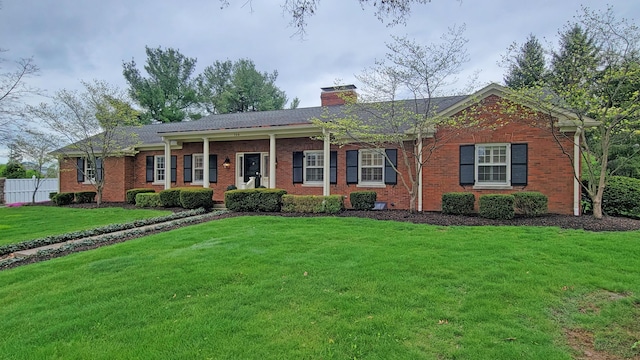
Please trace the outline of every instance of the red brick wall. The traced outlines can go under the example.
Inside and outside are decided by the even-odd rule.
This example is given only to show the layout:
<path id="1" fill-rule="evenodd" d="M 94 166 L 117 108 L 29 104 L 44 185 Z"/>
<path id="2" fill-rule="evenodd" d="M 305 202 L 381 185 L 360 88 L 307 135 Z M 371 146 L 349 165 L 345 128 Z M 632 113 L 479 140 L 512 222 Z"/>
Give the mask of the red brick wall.
<path id="1" fill-rule="evenodd" d="M 502 113 L 500 104 L 496 102 L 497 98 L 493 97 L 486 100 L 483 108 L 478 109 L 478 116 L 485 120 L 481 127 L 473 129 L 455 130 L 455 136 L 436 151 L 424 170 L 423 175 L 424 180 L 423 207 L 424 211 L 441 211 L 441 195 L 448 192 L 470 191 L 476 195 L 476 207 L 480 195 L 501 193 L 505 194 L 521 191 L 539 191 L 549 198 L 549 209 L 550 213 L 573 214 L 573 186 L 574 182 L 573 169 L 570 159 L 566 156 L 553 138 L 543 119 L 525 122 L 512 116 L 496 116 Z M 528 186 L 519 186 L 509 190 L 473 190 L 472 184 L 462 187 L 459 183 L 459 145 L 481 144 L 482 143 L 528 143 Z M 572 143 L 573 133 L 559 135 L 565 148 L 572 153 Z M 447 138 L 449 133 L 441 129 L 440 136 Z"/>
<path id="2" fill-rule="evenodd" d="M 120 202 L 124 201 L 127 187 L 131 185 L 131 171 L 133 167 L 133 157 L 115 157 L 105 159 L 103 163 L 104 169 L 104 178 L 103 201 L 108 202 Z M 63 159 L 60 164 L 60 192 L 95 191 L 95 187 L 90 184 L 77 182 L 76 158 Z"/>
<path id="3" fill-rule="evenodd" d="M 527 123 L 505 116 L 497 116 L 500 112 L 500 107 L 495 98 L 488 98 L 476 116 L 486 120 L 482 128 L 439 131 L 438 136 L 451 139 L 436 150 L 423 170 L 423 211 L 441 211 L 441 195 L 448 192 L 471 191 L 477 195 L 492 193 L 510 193 L 518 191 L 539 191 L 548 196 L 550 213 L 573 214 L 573 170 L 570 162 L 550 135 L 549 130 L 537 124 Z M 479 143 L 528 143 L 528 185 L 507 190 L 473 190 L 473 186 L 459 186 L 459 146 Z M 123 201 L 127 188 L 154 188 L 157 192 L 165 188 L 162 184 L 154 185 L 146 180 L 146 156 L 163 155 L 165 150 L 143 151 L 133 157 L 106 159 L 105 166 L 106 177 L 105 182 L 104 201 Z M 218 155 L 218 181 L 209 185 L 214 191 L 214 200 L 223 201 L 226 187 L 235 183 L 236 153 L 269 152 L 269 139 L 249 141 L 223 142 L 210 141 L 210 153 Z M 308 138 L 276 139 L 277 166 L 276 173 L 276 187 L 281 188 L 292 194 L 322 195 L 322 186 L 306 186 L 302 184 L 292 184 L 293 151 L 322 150 L 323 142 Z M 358 148 L 354 146 L 332 147 L 338 154 L 338 169 L 337 184 L 331 184 L 330 192 L 347 196 L 346 203 L 349 207 L 348 196 L 353 191 L 374 190 L 378 192 L 378 200 L 387 202 L 391 209 L 409 209 L 410 197 L 399 176 L 397 185 L 389 185 L 383 188 L 368 188 L 346 183 L 346 151 Z M 74 158 L 61 164 L 61 192 L 71 192 L 94 189 L 91 185 L 77 184 Z M 183 155 L 202 153 L 203 143 L 184 143 L 181 150 L 172 150 L 171 155 L 177 155 L 177 181 L 171 187 L 198 186 L 183 182 Z M 401 172 L 407 174 L 401 154 L 398 150 L 398 166 Z M 231 166 L 228 170 L 222 167 L 222 163 L 227 156 L 231 161 Z M 571 133 L 563 142 L 567 149 L 571 150 Z"/>

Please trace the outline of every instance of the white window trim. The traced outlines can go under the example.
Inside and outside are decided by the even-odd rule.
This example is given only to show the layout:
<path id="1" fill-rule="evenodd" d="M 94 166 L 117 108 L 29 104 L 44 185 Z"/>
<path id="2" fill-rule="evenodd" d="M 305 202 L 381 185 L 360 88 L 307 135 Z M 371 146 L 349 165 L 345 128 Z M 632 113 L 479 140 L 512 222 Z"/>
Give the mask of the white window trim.
<path id="1" fill-rule="evenodd" d="M 511 143 L 484 143 L 475 145 L 474 160 L 475 184 L 472 189 L 493 189 L 497 190 L 504 189 L 512 189 L 511 182 Z M 490 166 L 494 163 L 488 164 L 480 164 L 478 157 L 479 153 L 479 149 L 482 147 L 489 147 L 493 146 L 506 146 L 506 178 L 505 182 L 479 182 L 479 166 Z M 502 166 L 502 164 L 495 164 L 499 166 Z"/>
<path id="2" fill-rule="evenodd" d="M 303 186 L 318 187 L 323 187 L 323 180 L 318 181 L 307 181 L 307 155 L 312 154 L 319 155 L 323 157 L 323 164 L 324 162 L 324 155 L 323 150 L 311 150 L 307 151 L 304 151 L 303 166 Z M 319 167 L 315 166 L 312 168 L 319 168 L 322 170 L 324 170 L 324 166 Z M 324 171 L 321 172 L 324 180 Z"/>
<path id="3" fill-rule="evenodd" d="M 154 158 L 154 165 L 153 169 L 154 173 L 154 179 L 152 183 L 152 185 L 163 185 L 165 181 L 164 179 L 160 180 L 158 178 L 158 169 L 159 171 L 158 165 L 158 161 L 159 157 L 164 159 L 164 155 L 155 155 Z M 165 158 L 164 165 L 164 175 L 166 179 L 167 173 L 167 165 L 166 160 Z"/>
<path id="4" fill-rule="evenodd" d="M 384 154 L 384 149 L 360 149 L 358 156 L 358 187 L 386 187 L 385 180 L 385 173 L 386 157 Z M 373 153 L 382 156 L 382 166 L 367 166 L 371 168 L 382 167 L 382 177 L 381 181 L 362 181 L 362 161 L 364 153 Z"/>
<path id="5" fill-rule="evenodd" d="M 96 171 L 95 163 L 92 169 L 89 166 L 90 162 L 90 158 L 84 158 L 84 168 L 83 170 L 84 180 L 83 184 L 95 184 L 96 182 L 96 177 L 95 179 Z M 90 168 L 91 169 L 93 170 L 93 177 L 88 176 Z"/>
<path id="6" fill-rule="evenodd" d="M 204 169 L 204 157 L 203 153 L 198 153 L 200 154 L 192 154 L 192 180 L 191 184 L 194 185 L 202 185 L 204 181 L 204 171 L 208 171 L 208 169 Z M 196 157 L 199 157 L 198 156 L 202 157 L 202 161 L 203 167 L 202 166 L 203 175 L 203 179 L 197 180 L 196 179 L 196 169 L 197 171 L 196 164 Z"/>

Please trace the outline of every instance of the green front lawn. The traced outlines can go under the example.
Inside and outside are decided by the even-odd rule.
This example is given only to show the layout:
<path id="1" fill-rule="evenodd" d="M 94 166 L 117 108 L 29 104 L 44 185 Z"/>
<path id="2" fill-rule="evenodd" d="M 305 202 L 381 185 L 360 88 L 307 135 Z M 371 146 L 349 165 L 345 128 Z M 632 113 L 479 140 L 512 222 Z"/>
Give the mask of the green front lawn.
<path id="1" fill-rule="evenodd" d="M 565 331 L 584 328 L 596 334 L 596 343 L 614 353 L 640 356 L 632 347 L 640 338 L 640 232 L 602 233 L 531 227 L 443 227 L 353 218 L 286 218 L 265 216 L 228 218 L 0 272 L 0 353 L 15 359 L 53 358 L 76 359 L 511 359 L 570 359 L 574 355 L 565 338 Z"/>
<path id="2" fill-rule="evenodd" d="M 48 206 L 22 206 L 20 207 L 8 207 L 0 208 L 0 245 L 16 243 L 52 235 L 57 235 L 80 230 L 90 229 L 110 224 L 127 223 L 136 220 L 171 214 L 170 211 L 164 211 L 136 209 L 132 210 L 115 207 L 111 207 L 91 209 L 84 209 Z"/>

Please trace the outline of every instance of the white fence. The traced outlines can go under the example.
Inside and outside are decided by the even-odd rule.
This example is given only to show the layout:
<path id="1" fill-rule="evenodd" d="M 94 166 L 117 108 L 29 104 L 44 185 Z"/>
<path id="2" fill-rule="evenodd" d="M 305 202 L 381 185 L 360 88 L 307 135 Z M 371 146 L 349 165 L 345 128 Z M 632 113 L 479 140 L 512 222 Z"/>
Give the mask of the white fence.
<path id="1" fill-rule="evenodd" d="M 4 199 L 6 204 L 17 203 L 29 203 L 31 202 L 37 179 L 6 179 L 4 190 Z M 49 201 L 49 193 L 58 191 L 58 178 L 47 178 L 45 179 L 41 179 L 35 199 L 36 202 Z"/>

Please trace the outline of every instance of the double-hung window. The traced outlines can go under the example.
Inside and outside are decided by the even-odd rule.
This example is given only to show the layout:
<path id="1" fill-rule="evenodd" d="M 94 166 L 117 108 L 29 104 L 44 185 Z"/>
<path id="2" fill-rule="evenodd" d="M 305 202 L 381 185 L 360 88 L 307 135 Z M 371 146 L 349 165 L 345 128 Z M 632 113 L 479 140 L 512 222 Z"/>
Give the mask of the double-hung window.
<path id="1" fill-rule="evenodd" d="M 361 150 L 359 156 L 360 161 L 359 168 L 360 171 L 359 184 L 384 184 L 384 171 L 385 157 L 380 151 L 372 150 Z"/>
<path id="2" fill-rule="evenodd" d="M 508 175 L 509 173 L 509 148 L 508 144 L 484 144 L 482 145 L 476 145 L 476 163 L 477 185 L 488 184 L 505 185 L 509 183 Z"/>
<path id="3" fill-rule="evenodd" d="M 164 182 L 165 180 L 166 172 L 166 168 L 165 157 L 162 155 L 158 155 L 154 157 L 154 182 Z"/>
<path id="4" fill-rule="evenodd" d="M 95 181 L 96 177 L 96 169 L 95 164 L 92 160 L 91 158 L 87 158 L 85 162 L 84 163 L 85 167 L 84 168 L 85 182 L 91 182 Z"/>
<path id="5" fill-rule="evenodd" d="M 204 180 L 204 161 L 203 154 L 193 154 L 193 182 L 198 182 L 202 183 Z"/>
<path id="6" fill-rule="evenodd" d="M 308 151 L 304 153 L 305 158 L 304 163 L 304 184 L 321 184 L 323 181 L 324 155 L 322 151 Z"/>

